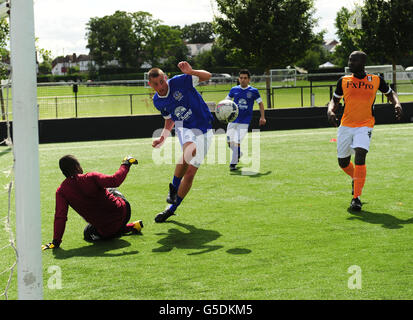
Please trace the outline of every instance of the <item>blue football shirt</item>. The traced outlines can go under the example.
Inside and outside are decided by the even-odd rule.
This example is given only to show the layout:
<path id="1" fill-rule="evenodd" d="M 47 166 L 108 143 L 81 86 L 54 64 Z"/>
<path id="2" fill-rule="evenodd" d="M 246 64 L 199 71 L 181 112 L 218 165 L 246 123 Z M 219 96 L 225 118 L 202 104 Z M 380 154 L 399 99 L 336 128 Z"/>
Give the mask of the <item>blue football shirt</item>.
<path id="1" fill-rule="evenodd" d="M 258 89 L 250 86 L 243 88 L 240 85 L 232 87 L 227 97 L 231 99 L 238 105 L 239 110 L 239 114 L 237 118 L 233 123 L 247 123 L 249 124 L 252 118 L 253 110 L 253 106 L 255 101 L 258 103 L 262 102 Z"/>
<path id="2" fill-rule="evenodd" d="M 213 117 L 207 105 L 195 87 L 198 83 L 199 79 L 198 77 L 185 74 L 175 76 L 168 80 L 168 93 L 164 96 L 159 96 L 157 92 L 153 98 L 154 106 L 161 112 L 162 116 L 166 119 L 172 118 L 176 125 L 191 129 L 197 129 L 205 133 L 212 128 Z"/>

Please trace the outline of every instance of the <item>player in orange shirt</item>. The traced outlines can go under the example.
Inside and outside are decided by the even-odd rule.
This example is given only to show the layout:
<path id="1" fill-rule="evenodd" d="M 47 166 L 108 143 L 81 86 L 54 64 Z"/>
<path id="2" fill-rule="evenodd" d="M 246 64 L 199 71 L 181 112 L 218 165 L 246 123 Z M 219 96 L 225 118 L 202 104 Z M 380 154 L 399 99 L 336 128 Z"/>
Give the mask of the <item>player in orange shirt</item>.
<path id="1" fill-rule="evenodd" d="M 367 56 L 364 52 L 358 51 L 354 51 L 349 55 L 348 65 L 352 74 L 341 77 L 338 81 L 334 95 L 328 105 L 327 115 L 330 122 L 337 126 L 338 120 L 336 114 L 341 98 L 344 98 L 345 107 L 341 122 L 337 135 L 337 147 L 338 163 L 345 173 L 352 177 L 353 197 L 349 208 L 355 211 L 361 211 L 362 205 L 360 198 L 366 179 L 366 166 L 365 161 L 369 148 L 372 132 L 375 122 L 373 110 L 377 89 L 386 95 L 393 105 L 395 109 L 396 119 L 401 120 L 402 107 L 396 93 L 387 84 L 382 77 L 365 73 L 365 67 Z M 354 166 L 351 160 L 351 154 L 355 152 L 354 161 Z"/>

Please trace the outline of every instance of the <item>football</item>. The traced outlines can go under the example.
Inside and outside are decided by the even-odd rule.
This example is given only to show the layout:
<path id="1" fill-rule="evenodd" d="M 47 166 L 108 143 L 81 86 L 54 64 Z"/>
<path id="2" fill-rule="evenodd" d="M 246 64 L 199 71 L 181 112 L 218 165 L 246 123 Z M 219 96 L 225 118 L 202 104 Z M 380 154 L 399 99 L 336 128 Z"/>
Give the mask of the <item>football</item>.
<path id="1" fill-rule="evenodd" d="M 221 100 L 217 105 L 215 111 L 216 116 L 218 120 L 224 123 L 227 123 L 232 122 L 238 117 L 239 111 L 237 104 L 231 100 Z"/>

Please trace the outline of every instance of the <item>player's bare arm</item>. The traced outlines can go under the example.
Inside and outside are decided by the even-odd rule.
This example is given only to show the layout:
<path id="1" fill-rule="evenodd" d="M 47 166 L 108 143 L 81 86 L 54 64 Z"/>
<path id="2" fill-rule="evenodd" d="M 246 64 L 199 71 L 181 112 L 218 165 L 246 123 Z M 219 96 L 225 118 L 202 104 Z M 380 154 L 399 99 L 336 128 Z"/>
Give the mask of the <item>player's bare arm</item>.
<path id="1" fill-rule="evenodd" d="M 260 102 L 259 104 L 260 112 L 260 116 L 261 114 L 259 121 L 259 126 L 264 126 L 266 124 L 265 113 L 264 106 L 263 102 Z"/>
<path id="2" fill-rule="evenodd" d="M 341 99 L 336 97 L 333 97 L 330 101 L 328 105 L 327 114 L 328 119 L 330 123 L 337 127 L 338 125 L 338 119 L 336 113 L 339 107 L 339 103 Z"/>
<path id="3" fill-rule="evenodd" d="M 160 137 L 159 138 L 154 140 L 152 144 L 152 147 L 157 148 L 161 147 L 166 139 L 170 134 L 171 131 L 175 124 L 173 120 L 171 119 L 165 119 L 164 126 Z"/>
<path id="4" fill-rule="evenodd" d="M 398 96 L 397 93 L 392 90 L 390 90 L 392 91 L 388 94 L 386 96 L 393 105 L 394 105 L 396 118 L 397 120 L 401 120 L 402 114 L 402 106 L 401 104 Z"/>
<path id="5" fill-rule="evenodd" d="M 191 65 L 187 62 L 186 61 L 182 61 L 178 63 L 178 66 L 181 71 L 186 74 L 191 75 L 197 76 L 199 78 L 199 82 L 201 82 L 209 80 L 211 77 L 211 73 L 207 72 L 209 71 L 201 70 L 194 70 Z"/>

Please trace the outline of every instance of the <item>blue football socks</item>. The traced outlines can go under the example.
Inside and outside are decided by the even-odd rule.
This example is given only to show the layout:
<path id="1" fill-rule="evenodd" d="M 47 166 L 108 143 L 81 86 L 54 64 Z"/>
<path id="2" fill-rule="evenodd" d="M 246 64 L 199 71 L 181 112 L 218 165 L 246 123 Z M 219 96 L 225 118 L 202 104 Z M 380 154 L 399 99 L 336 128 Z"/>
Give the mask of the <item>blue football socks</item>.
<path id="1" fill-rule="evenodd" d="M 169 210 L 171 210 L 172 212 L 176 212 L 175 211 L 177 208 L 181 203 L 183 199 L 181 197 L 177 196 L 177 200 L 175 204 L 170 205 Z"/>
<path id="2" fill-rule="evenodd" d="M 182 178 L 183 177 L 179 178 L 175 176 L 174 175 L 172 182 L 172 183 L 177 190 L 179 189 L 179 186 L 181 182 Z"/>

